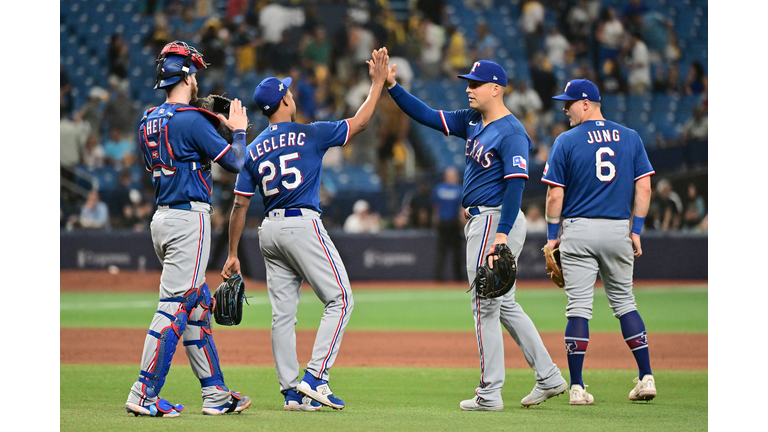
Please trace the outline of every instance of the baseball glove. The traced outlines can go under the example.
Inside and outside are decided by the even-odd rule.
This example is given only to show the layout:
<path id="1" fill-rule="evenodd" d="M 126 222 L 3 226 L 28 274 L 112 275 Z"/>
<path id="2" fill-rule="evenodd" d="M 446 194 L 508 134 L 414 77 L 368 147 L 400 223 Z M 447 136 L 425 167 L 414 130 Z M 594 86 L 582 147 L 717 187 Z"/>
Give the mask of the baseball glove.
<path id="1" fill-rule="evenodd" d="M 222 283 L 216 290 L 213 296 L 215 300 L 213 307 L 213 314 L 217 324 L 228 326 L 238 325 L 241 321 L 242 317 L 243 300 L 247 302 L 245 295 L 245 284 L 240 274 L 235 274 Z"/>
<path id="2" fill-rule="evenodd" d="M 565 284 L 561 268 L 562 268 L 559 247 L 552 250 L 546 245 L 542 249 L 546 262 L 546 268 L 548 276 L 552 279 L 557 286 L 563 288 Z"/>
<path id="3" fill-rule="evenodd" d="M 212 94 L 207 96 L 204 98 L 198 98 L 192 105 L 199 108 L 202 108 L 215 114 L 221 114 L 228 119 L 231 100 L 225 96 Z M 217 130 L 217 133 L 229 143 L 231 144 L 233 140 L 233 131 L 223 124 L 221 124 Z M 246 134 L 251 130 L 252 126 L 251 122 L 249 121 L 246 130 Z"/>
<path id="4" fill-rule="evenodd" d="M 514 284 L 516 279 L 516 262 L 515 257 L 512 253 L 507 244 L 495 244 L 491 248 L 484 264 L 478 268 L 476 276 L 469 290 L 476 289 L 479 298 L 483 299 L 496 298 L 504 295 L 510 291 Z M 490 268 L 488 261 L 494 256 L 499 258 L 493 262 L 493 268 Z"/>

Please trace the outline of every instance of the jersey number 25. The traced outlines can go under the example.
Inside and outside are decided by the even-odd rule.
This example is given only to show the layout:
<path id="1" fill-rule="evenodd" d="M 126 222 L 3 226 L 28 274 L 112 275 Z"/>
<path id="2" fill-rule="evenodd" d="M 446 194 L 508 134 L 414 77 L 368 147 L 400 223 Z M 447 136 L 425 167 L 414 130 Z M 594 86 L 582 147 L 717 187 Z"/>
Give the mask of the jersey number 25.
<path id="1" fill-rule="evenodd" d="M 288 190 L 296 189 L 302 182 L 303 178 L 300 170 L 295 167 L 288 167 L 287 162 L 300 159 L 300 154 L 297 152 L 279 156 L 280 171 L 281 177 L 293 175 L 294 179 L 289 182 L 284 180 L 280 183 Z M 277 167 L 272 161 L 266 160 L 259 165 L 258 170 L 259 174 L 263 175 L 262 180 L 262 185 L 265 197 L 277 194 L 281 191 L 279 187 L 269 189 L 269 183 L 274 180 L 278 173 Z"/>

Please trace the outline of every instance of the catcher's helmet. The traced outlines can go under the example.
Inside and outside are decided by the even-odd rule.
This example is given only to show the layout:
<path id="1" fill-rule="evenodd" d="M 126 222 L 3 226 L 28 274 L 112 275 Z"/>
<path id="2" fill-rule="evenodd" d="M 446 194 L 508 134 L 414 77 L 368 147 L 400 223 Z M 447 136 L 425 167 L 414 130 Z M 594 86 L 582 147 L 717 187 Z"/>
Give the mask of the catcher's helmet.
<path id="1" fill-rule="evenodd" d="M 181 41 L 175 41 L 166 45 L 161 52 L 156 61 L 157 65 L 156 76 L 156 84 L 155 89 L 160 89 L 171 86 L 187 76 L 207 67 L 207 65 L 203 60 L 202 54 L 193 47 Z"/>

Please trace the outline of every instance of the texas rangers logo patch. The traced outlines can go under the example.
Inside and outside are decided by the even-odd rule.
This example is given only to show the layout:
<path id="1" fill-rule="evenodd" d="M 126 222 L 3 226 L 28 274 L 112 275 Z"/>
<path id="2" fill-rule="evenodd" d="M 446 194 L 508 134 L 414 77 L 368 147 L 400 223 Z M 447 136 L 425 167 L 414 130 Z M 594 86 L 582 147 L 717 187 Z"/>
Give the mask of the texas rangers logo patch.
<path id="1" fill-rule="evenodd" d="M 514 156 L 513 159 L 513 166 L 517 166 L 523 169 L 527 169 L 527 161 L 521 156 Z"/>
<path id="2" fill-rule="evenodd" d="M 154 159 L 158 159 L 159 157 L 159 152 L 157 151 L 152 151 L 152 158 Z"/>

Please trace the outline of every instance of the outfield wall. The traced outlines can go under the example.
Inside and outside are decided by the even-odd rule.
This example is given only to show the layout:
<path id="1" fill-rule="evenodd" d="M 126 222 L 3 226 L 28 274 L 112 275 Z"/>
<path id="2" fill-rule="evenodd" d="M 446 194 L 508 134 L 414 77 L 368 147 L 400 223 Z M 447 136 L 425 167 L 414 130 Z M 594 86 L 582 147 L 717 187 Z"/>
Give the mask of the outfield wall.
<path id="1" fill-rule="evenodd" d="M 356 235 L 331 231 L 330 235 L 338 249 L 351 280 L 432 280 L 436 261 L 437 237 L 430 231 L 393 231 L 374 235 L 360 234 Z M 158 270 L 161 266 L 154 252 L 149 232 L 114 231 L 108 232 L 84 231 L 62 231 L 60 238 L 60 269 L 105 269 L 112 265 L 122 269 L 135 269 Z M 695 279 L 704 280 L 708 278 L 708 237 L 704 235 L 679 233 L 666 234 L 652 232 L 642 235 L 643 256 L 635 262 L 635 279 Z M 518 278 L 523 279 L 547 279 L 541 248 L 546 242 L 545 234 L 529 234 L 518 263 Z M 246 232 L 242 241 L 244 249 L 240 254 L 244 274 L 257 279 L 265 279 L 265 267 L 259 251 L 257 232 Z M 221 269 L 226 258 L 227 248 L 226 237 L 214 236 L 209 269 Z M 444 275 L 450 279 L 447 268 Z"/>

